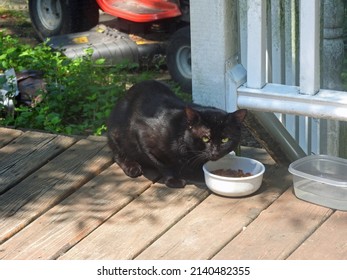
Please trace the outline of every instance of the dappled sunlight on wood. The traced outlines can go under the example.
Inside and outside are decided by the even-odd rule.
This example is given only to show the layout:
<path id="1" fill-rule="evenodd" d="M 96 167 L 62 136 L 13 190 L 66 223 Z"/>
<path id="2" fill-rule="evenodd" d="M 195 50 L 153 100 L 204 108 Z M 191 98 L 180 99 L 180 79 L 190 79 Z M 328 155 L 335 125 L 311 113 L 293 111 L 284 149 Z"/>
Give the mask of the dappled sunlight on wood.
<path id="1" fill-rule="evenodd" d="M 329 259 L 344 258 L 347 254 L 345 243 L 346 226 L 344 222 L 345 215 L 341 212 L 311 204 L 297 199 L 292 190 L 292 180 L 286 166 L 277 166 L 264 150 L 242 147 L 242 155 L 260 160 L 267 166 L 261 188 L 255 194 L 239 198 L 228 198 L 212 194 L 203 183 L 191 183 L 181 189 L 171 189 L 161 183 L 159 174 L 151 170 L 145 170 L 145 176 L 129 179 L 117 165 L 111 161 L 111 155 L 105 137 L 90 137 L 83 139 L 65 136 L 0 128 L 0 180 L 7 183 L 0 193 L 0 259 L 213 259 L 264 259 L 307 258 L 313 253 L 318 258 L 324 258 L 325 250 Z M 328 242 L 323 240 L 326 235 L 340 247 L 329 250 Z"/>

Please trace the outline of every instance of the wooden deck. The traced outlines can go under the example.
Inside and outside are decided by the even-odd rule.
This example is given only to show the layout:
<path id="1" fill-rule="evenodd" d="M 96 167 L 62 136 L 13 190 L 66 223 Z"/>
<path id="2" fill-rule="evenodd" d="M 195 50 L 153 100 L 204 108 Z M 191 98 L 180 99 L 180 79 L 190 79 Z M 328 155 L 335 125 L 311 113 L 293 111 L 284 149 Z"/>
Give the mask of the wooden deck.
<path id="1" fill-rule="evenodd" d="M 299 200 L 293 195 L 291 177 L 286 167 L 278 167 L 263 150 L 243 147 L 243 153 L 264 162 L 267 168 L 261 189 L 254 195 L 243 198 L 227 198 L 211 194 L 203 184 L 191 184 L 182 189 L 170 189 L 156 181 L 156 175 L 131 179 L 125 176 L 116 164 L 112 164 L 109 150 L 104 137 L 89 137 L 85 139 L 28 131 L 0 128 L 0 259 L 347 259 L 347 212 L 336 211 Z"/>

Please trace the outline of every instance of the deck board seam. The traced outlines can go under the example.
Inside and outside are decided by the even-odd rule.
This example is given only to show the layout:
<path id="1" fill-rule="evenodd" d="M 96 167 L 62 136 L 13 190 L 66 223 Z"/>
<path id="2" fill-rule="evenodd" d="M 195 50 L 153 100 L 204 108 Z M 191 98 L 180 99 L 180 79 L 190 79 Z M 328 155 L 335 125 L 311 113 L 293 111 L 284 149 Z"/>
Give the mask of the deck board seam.
<path id="1" fill-rule="evenodd" d="M 19 179 L 12 182 L 5 189 L 0 191 L 0 196 L 2 195 L 33 174 L 39 170 L 44 166 L 50 161 L 57 157 L 61 154 L 67 150 L 72 146 L 78 141 L 78 139 L 74 137 L 68 137 L 72 139 L 72 143 L 67 145 L 62 149 L 58 149 L 57 151 L 44 161 L 40 162 L 37 166 L 25 175 Z M 59 135 L 54 135 L 51 139 L 47 141 L 43 147 L 46 146 L 53 141 L 59 137 Z M 17 164 L 18 160 L 1 173 L 0 174 L 0 175 L 10 169 Z M 2 147 L 0 149 L 5 147 L 24 134 L 25 133 L 23 133 L 9 143 Z M 35 153 L 36 150 L 32 150 L 31 152 L 25 155 L 25 157 L 27 157 L 34 153 Z"/>
<path id="2" fill-rule="evenodd" d="M 16 232 L 13 232 L 10 237 L 4 238 L 0 241 L 0 245 L 3 244 L 33 222 L 37 219 L 43 215 L 48 211 L 60 203 L 87 183 L 94 178 L 96 174 L 100 174 L 104 170 L 105 170 L 112 164 L 111 159 L 104 164 L 100 166 L 99 170 L 93 171 L 88 171 L 90 172 L 89 176 L 85 176 L 75 187 L 70 190 L 66 191 L 66 193 L 61 197 L 56 199 L 50 203 L 47 207 L 43 208 L 36 214 L 26 220 L 25 224 L 22 225 L 22 227 L 16 229 Z M 34 175 L 37 172 L 50 161 L 45 161 L 41 168 L 29 173 L 26 177 L 27 178 Z M 100 153 L 107 146 L 106 142 L 104 145 L 100 146 L 94 156 Z M 63 150 L 61 154 L 69 149 L 78 143 L 80 141 L 76 140 L 78 141 L 74 141 L 72 145 L 61 150 Z M 45 189 L 44 193 L 41 194 L 34 199 L 38 200 L 43 195 L 50 190 Z M 10 190 L 16 187 L 20 183 L 25 180 L 23 179 L 16 183 L 13 187 L 8 190 Z M 26 205 L 25 203 L 12 214 L 15 215 L 17 211 Z M 87 140 L 85 137 L 85 140 L 92 142 L 92 140 Z M 3 192 L 0 196 L 6 193 L 7 192 Z M 55 186 L 53 185 L 51 189 Z"/>
<path id="3" fill-rule="evenodd" d="M 219 249 L 214 252 L 214 254 L 211 254 L 210 259 L 209 257 L 210 260 L 214 258 L 221 251 L 222 251 L 225 246 L 231 242 L 244 231 L 244 229 L 248 227 L 250 225 L 265 211 L 275 202 L 292 186 L 292 182 L 288 181 L 284 188 L 280 190 L 276 198 L 272 201 L 265 207 L 253 218 L 251 218 L 249 222 L 233 236 L 221 245 Z M 277 164 L 272 166 L 271 171 L 271 172 L 268 171 L 265 178 L 272 176 L 277 173 L 277 168 L 280 168 L 280 165 Z"/>
<path id="4" fill-rule="evenodd" d="M 12 142 L 14 141 L 24 133 L 25 132 L 21 130 L 17 130 L 15 131 L 19 131 L 21 132 L 17 135 L 16 135 L 11 139 L 4 142 L 0 143 L 0 149 L 8 145 Z M 8 129 L 4 127 L 0 127 L 0 130 L 4 129 L 6 130 Z"/>
<path id="5" fill-rule="evenodd" d="M 134 260 L 145 251 L 149 247 L 159 239 L 165 234 L 172 228 L 180 221 L 197 207 L 211 195 L 211 192 L 208 192 L 204 198 L 198 203 L 191 208 L 185 213 L 182 216 L 178 217 L 177 218 L 172 224 L 163 231 L 153 240 L 145 247 L 138 251 L 132 258 Z"/>
<path id="6" fill-rule="evenodd" d="M 158 176 L 157 178 L 152 181 L 150 180 L 148 181 L 148 185 L 144 190 L 140 192 L 135 196 L 133 196 L 131 200 L 130 200 L 126 203 L 120 208 L 116 211 L 114 212 L 105 219 L 97 226 L 77 242 L 71 246 L 70 246 L 64 250 L 63 249 L 57 252 L 57 253 L 52 259 L 56 260 L 58 259 L 65 254 L 75 246 L 81 242 L 96 230 L 106 223 L 109 220 L 120 211 L 125 207 L 131 203 L 137 198 L 143 194 L 146 191 L 154 184 L 158 181 L 159 181 L 161 177 Z"/>
<path id="7" fill-rule="evenodd" d="M 281 191 L 283 192 L 280 192 L 277 198 L 272 201 L 264 208 L 253 218 L 251 218 L 249 222 L 246 224 L 245 224 L 244 228 L 240 229 L 236 234 L 229 239 L 223 244 L 221 245 L 219 249 L 214 252 L 215 253 L 211 255 L 209 259 L 211 260 L 212 259 L 221 251 L 222 251 L 225 246 L 231 242 L 244 231 L 244 229 L 251 225 L 260 215 L 264 212 L 278 199 L 291 187 L 291 184 L 287 184 L 289 185 L 282 189 Z"/>
<path id="8" fill-rule="evenodd" d="M 328 208 L 327 207 L 327 212 L 330 212 L 330 213 L 324 216 L 319 224 L 317 224 L 317 228 L 316 226 L 303 240 L 301 240 L 300 244 L 290 252 L 288 252 L 288 254 L 283 258 L 286 260 L 300 248 L 315 232 L 320 229 L 322 225 L 327 222 L 330 218 L 336 211 L 337 210 L 335 210 Z M 330 211 L 328 210 L 330 209 Z"/>

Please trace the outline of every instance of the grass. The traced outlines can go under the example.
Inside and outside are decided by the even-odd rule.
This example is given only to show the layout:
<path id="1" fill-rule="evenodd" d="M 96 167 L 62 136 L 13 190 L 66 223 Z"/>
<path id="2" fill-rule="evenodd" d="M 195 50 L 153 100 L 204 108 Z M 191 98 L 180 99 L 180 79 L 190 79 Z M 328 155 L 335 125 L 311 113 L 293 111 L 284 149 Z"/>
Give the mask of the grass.
<path id="1" fill-rule="evenodd" d="M 45 87 L 32 96 L 32 106 L 21 104 L 15 94 L 14 89 L 9 90 L 6 97 L 12 99 L 17 106 L 13 113 L 0 102 L 0 125 L 5 126 L 28 128 L 43 130 L 54 133 L 75 134 L 87 134 L 102 135 L 106 129 L 105 121 L 114 105 L 125 93 L 127 88 L 135 82 L 158 77 L 158 72 L 149 70 L 141 72 L 138 65 L 128 63 L 120 64 L 113 67 L 105 67 L 103 58 L 95 61 L 91 60 L 92 50 L 87 48 L 84 56 L 73 60 L 66 57 L 60 52 L 52 49 L 45 43 L 39 44 L 34 47 L 21 43 L 17 37 L 0 33 L 0 73 L 12 68 L 17 72 L 28 69 L 42 71 L 44 75 Z M 179 92 L 178 87 L 172 84 L 178 94 L 185 99 L 190 99 L 190 95 Z M 2 79 L 2 85 L 6 81 Z M 40 100 L 38 103 L 33 100 Z M 2 87 L 0 80 L 0 88 Z"/>
<path id="2" fill-rule="evenodd" d="M 161 75 L 162 60 L 152 67 L 144 69 L 132 63 L 127 63 L 105 68 L 103 58 L 96 61 L 91 60 L 92 50 L 87 48 L 84 57 L 72 60 L 66 57 L 60 52 L 52 49 L 45 43 L 39 43 L 34 39 L 35 35 L 26 10 L 12 10 L 0 5 L 0 76 L 5 70 L 13 68 L 18 73 L 24 70 L 35 70 L 43 72 L 44 88 L 36 92 L 32 98 L 31 107 L 20 102 L 15 96 L 13 88 L 6 94 L 6 98 L 13 100 L 15 104 L 15 111 L 11 111 L 8 107 L 4 106 L 2 101 L 3 97 L 0 93 L 0 125 L 5 126 L 42 130 L 54 133 L 75 134 L 90 134 L 99 135 L 104 133 L 106 129 L 105 121 L 117 100 L 123 96 L 128 88 L 134 83 L 147 79 L 156 78 Z M 191 100 L 191 95 L 181 92 L 176 84 L 170 82 L 171 87 L 182 99 Z M 0 90 L 6 81 L 0 78 Z"/>

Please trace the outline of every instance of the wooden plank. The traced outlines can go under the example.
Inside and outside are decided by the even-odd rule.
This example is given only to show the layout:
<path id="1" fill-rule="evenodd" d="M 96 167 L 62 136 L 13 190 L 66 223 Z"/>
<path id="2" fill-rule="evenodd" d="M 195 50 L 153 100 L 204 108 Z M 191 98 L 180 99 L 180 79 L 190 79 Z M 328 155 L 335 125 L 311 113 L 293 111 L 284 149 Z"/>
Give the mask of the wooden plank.
<path id="1" fill-rule="evenodd" d="M 205 198 L 208 196 L 209 192 L 204 188 L 200 188 L 194 185 L 188 185 L 184 188 L 180 189 L 175 189 L 169 188 L 161 184 L 154 184 L 136 199 L 113 216 L 101 226 L 80 242 L 59 259 L 132 259 L 140 253 L 149 245 Z"/>
<path id="2" fill-rule="evenodd" d="M 290 255 L 288 259 L 323 260 L 347 260 L 347 212 L 337 211 L 324 223 L 296 250 Z"/>
<path id="3" fill-rule="evenodd" d="M 57 136 L 52 134 L 37 132 L 30 132 L 26 132 L 6 146 L 0 149 L 0 193 L 4 192 L 26 177 L 34 171 L 38 169 L 48 161 L 77 141 L 74 138 L 65 136 Z"/>
<path id="4" fill-rule="evenodd" d="M 0 196 L 0 244 L 4 242 L 31 222 L 36 218 L 80 187 L 111 163 L 111 159 L 109 149 L 105 147 L 106 143 L 84 139 L 79 141 L 34 173 Z"/>
<path id="5" fill-rule="evenodd" d="M 138 256 L 138 259 L 208 259 L 215 255 L 219 250 L 240 232 L 246 226 L 254 220 L 264 208 L 268 207 L 281 193 L 290 186 L 292 181 L 286 167 L 278 168 L 274 166 L 267 170 L 261 190 L 257 194 L 243 198 L 229 198 L 212 195 L 206 199 L 179 222 Z"/>
<path id="6" fill-rule="evenodd" d="M 275 165 L 275 161 L 273 159 L 267 152 L 265 149 L 255 148 L 251 147 L 241 146 L 241 155 L 239 156 L 246 157 L 247 157 L 255 159 L 263 163 L 264 165 L 268 165 L 270 167 L 273 165 Z M 266 174 L 270 172 L 268 172 L 266 171 L 264 178 L 266 178 Z"/>
<path id="7" fill-rule="evenodd" d="M 252 223 L 241 233 L 222 249 L 213 259 L 285 259 L 309 236 L 319 227 L 321 223 L 331 215 L 332 210 L 302 201 L 298 199 L 294 196 L 292 188 L 290 188 L 270 206 Z"/>
<path id="8" fill-rule="evenodd" d="M 44 214 L 0 246 L 0 259 L 54 259 L 72 247 L 111 216 L 122 208 L 150 186 L 152 182 L 142 176 L 134 179 L 129 179 L 117 165 L 114 164 L 83 186 L 77 191 Z"/>
<path id="9" fill-rule="evenodd" d="M 0 148 L 1 148 L 6 145 L 14 139 L 21 135 L 23 132 L 19 130 L 12 129 L 1 127 L 0 128 Z"/>

